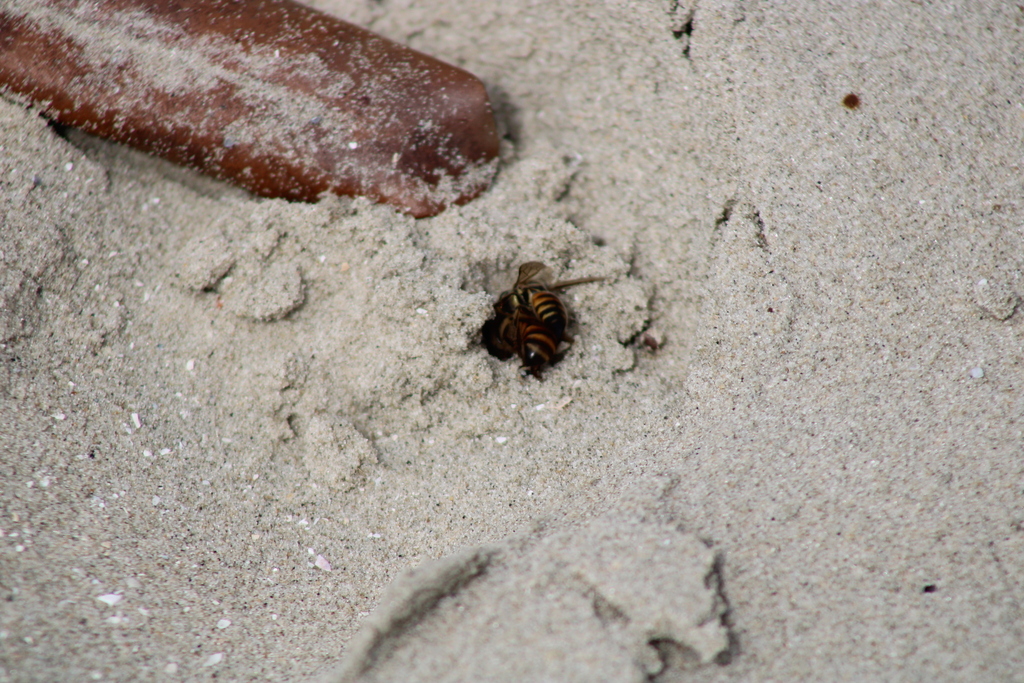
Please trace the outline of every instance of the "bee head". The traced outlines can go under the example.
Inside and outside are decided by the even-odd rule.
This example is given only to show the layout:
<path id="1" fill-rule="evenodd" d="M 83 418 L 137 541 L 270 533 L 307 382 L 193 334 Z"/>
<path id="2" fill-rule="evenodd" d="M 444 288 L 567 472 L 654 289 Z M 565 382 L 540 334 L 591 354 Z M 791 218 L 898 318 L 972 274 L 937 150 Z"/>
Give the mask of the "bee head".
<path id="1" fill-rule="evenodd" d="M 537 350 L 538 349 L 531 345 L 527 345 L 523 359 L 524 365 L 532 367 L 541 365 L 547 361 L 546 355 Z"/>

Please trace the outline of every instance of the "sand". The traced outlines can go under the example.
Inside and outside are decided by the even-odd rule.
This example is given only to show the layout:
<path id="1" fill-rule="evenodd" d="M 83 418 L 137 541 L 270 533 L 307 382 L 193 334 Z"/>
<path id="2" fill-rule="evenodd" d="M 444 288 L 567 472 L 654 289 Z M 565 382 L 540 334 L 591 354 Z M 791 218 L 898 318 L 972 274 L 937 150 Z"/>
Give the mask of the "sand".
<path id="1" fill-rule="evenodd" d="M 505 136 L 502 166 L 491 191 L 465 206 L 419 222 L 363 200 L 335 199 L 311 205 L 262 200 L 161 161 L 70 131 L 55 131 L 18 100 L 0 99 L 0 680 L 569 680 L 678 681 L 863 680 L 1024 680 L 1024 411 L 1022 174 L 1024 13 L 1011 3 L 932 6 L 914 3 L 557 3 L 349 2 L 323 0 L 315 5 L 476 73 L 493 93 Z M 560 277 L 607 277 L 566 291 L 577 325 L 577 343 L 541 382 L 486 354 L 478 336 L 495 296 L 527 259 L 547 262 Z"/>

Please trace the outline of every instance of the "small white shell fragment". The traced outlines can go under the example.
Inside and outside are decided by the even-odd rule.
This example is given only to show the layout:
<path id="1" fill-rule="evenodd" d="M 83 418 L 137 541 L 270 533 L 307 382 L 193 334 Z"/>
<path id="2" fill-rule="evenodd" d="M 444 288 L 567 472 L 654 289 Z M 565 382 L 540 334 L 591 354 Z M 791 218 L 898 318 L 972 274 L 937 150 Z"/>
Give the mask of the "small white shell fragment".
<path id="1" fill-rule="evenodd" d="M 420 308 L 416 308 L 416 313 L 420 315 L 426 315 L 428 311 L 426 309 Z"/>
<path id="2" fill-rule="evenodd" d="M 115 594 L 106 594 L 99 596 L 97 596 L 97 600 L 106 604 L 109 606 L 115 606 L 123 599 L 122 595 Z"/>
<path id="3" fill-rule="evenodd" d="M 166 455 L 171 454 L 172 450 L 168 448 L 164 448 L 160 450 L 160 455 Z"/>
<path id="4" fill-rule="evenodd" d="M 63 412 L 54 413 L 51 417 L 58 420 L 66 420 L 66 416 Z"/>
<path id="5" fill-rule="evenodd" d="M 190 372 L 194 371 L 195 365 L 195 360 L 193 359 L 189 359 L 186 364 L 186 370 Z"/>
<path id="6" fill-rule="evenodd" d="M 153 452 L 149 449 L 145 449 L 143 452 L 143 456 L 146 457 L 151 457 L 153 456 Z"/>
<path id="7" fill-rule="evenodd" d="M 141 428 L 142 424 L 140 418 L 138 414 L 133 412 L 131 416 L 132 421 L 136 429 Z"/>
<path id="8" fill-rule="evenodd" d="M 322 555 L 318 554 L 315 561 L 315 566 L 324 571 L 329 572 L 333 570 L 328 560 Z"/>
<path id="9" fill-rule="evenodd" d="M 221 630 L 228 628 L 232 622 L 228 619 L 224 618 L 217 622 L 216 627 Z"/>
<path id="10" fill-rule="evenodd" d="M 979 367 L 975 367 L 970 370 L 970 376 L 975 379 L 983 378 L 985 373 L 983 368 Z"/>
<path id="11" fill-rule="evenodd" d="M 508 441 L 508 437 L 503 436 L 499 436 L 494 438 L 495 442 L 499 444 L 503 444 L 507 442 Z"/>
<path id="12" fill-rule="evenodd" d="M 224 653 L 216 653 L 209 656 L 202 666 L 207 667 L 216 665 L 220 663 L 223 659 Z"/>
<path id="13" fill-rule="evenodd" d="M 151 502 L 153 506 L 158 506 L 161 502 L 161 497 L 159 496 L 154 495 Z"/>

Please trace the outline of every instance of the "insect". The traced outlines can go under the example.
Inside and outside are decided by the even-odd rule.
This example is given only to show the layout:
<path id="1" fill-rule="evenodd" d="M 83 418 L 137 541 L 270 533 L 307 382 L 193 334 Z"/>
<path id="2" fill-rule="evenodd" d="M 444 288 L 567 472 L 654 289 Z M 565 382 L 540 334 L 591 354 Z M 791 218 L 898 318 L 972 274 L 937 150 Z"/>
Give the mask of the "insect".
<path id="1" fill-rule="evenodd" d="M 569 319 L 567 309 L 556 291 L 571 286 L 604 279 L 595 277 L 553 282 L 551 269 L 539 262 L 528 262 L 521 265 L 518 277 L 512 289 L 503 293 L 494 305 L 495 315 L 484 327 L 484 340 L 490 352 L 501 359 L 506 359 L 515 354 L 523 361 L 523 367 L 540 380 L 540 368 L 556 358 L 558 348 L 563 341 L 571 345 L 574 340 L 566 331 Z"/>

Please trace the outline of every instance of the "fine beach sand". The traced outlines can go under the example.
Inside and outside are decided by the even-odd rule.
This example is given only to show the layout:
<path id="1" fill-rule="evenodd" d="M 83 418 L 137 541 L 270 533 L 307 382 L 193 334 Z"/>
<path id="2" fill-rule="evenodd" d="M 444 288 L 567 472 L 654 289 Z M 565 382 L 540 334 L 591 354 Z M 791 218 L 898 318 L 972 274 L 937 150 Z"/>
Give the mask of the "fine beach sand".
<path id="1" fill-rule="evenodd" d="M 0 681 L 348 680 L 755 681 L 810 680 L 1024 681 L 1024 306 L 1024 78 L 1024 11 L 1015 4 L 672 2 L 499 2 L 319 0 L 317 7 L 471 71 L 488 85 L 505 138 L 501 168 L 491 190 L 467 205 L 419 222 L 363 200 L 331 199 L 311 206 L 264 199 L 76 131 L 55 131 L 21 101 L 0 103 Z M 495 297 L 529 259 L 551 264 L 559 278 L 606 277 L 565 291 L 577 323 L 576 345 L 539 381 L 488 355 L 478 335 Z"/>

